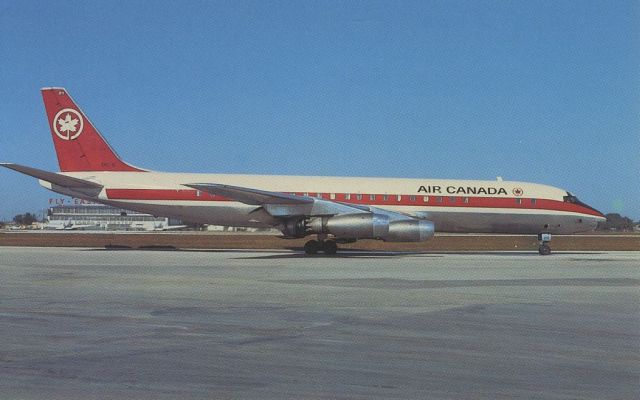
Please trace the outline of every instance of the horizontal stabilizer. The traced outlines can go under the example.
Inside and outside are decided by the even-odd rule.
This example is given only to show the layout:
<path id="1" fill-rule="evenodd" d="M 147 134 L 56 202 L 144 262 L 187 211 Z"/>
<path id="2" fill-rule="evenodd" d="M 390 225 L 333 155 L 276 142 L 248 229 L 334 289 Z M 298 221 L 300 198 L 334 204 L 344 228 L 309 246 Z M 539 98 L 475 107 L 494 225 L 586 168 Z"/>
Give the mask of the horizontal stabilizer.
<path id="1" fill-rule="evenodd" d="M 0 166 L 5 167 L 56 185 L 71 189 L 94 189 L 98 190 L 102 188 L 102 185 L 92 182 L 55 173 L 13 163 L 0 163 Z"/>
<path id="2" fill-rule="evenodd" d="M 283 205 L 286 204 L 310 204 L 314 202 L 313 198 L 306 196 L 297 196 L 285 193 L 265 191 L 257 189 L 253 189 L 227 185 L 206 183 L 195 183 L 193 184 L 185 184 L 185 186 L 208 193 L 221 196 L 247 204 L 254 205 L 277 204 Z"/>

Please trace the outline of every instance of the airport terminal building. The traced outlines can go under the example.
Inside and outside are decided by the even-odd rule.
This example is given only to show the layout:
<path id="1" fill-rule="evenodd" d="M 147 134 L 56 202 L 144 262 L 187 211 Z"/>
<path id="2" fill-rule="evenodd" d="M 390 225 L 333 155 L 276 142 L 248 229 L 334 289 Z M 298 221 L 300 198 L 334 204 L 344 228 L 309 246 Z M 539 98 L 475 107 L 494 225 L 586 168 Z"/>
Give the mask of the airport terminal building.
<path id="1" fill-rule="evenodd" d="M 158 231 L 179 229 L 185 227 L 180 220 L 176 220 L 171 218 L 155 217 L 151 215 L 90 202 L 84 200 L 60 198 L 61 199 L 49 199 L 50 206 L 47 210 L 43 229 L 54 230 L 86 230 L 109 231 Z"/>
<path id="2" fill-rule="evenodd" d="M 191 228 L 179 219 L 161 217 L 156 217 L 152 215 L 109 206 L 80 199 L 58 198 L 50 198 L 48 207 L 45 213 L 45 219 L 42 229 L 49 230 L 74 230 L 97 231 L 160 231 L 190 229 Z M 214 225 L 200 227 L 206 231 L 224 233 L 259 233 L 280 234 L 279 231 L 268 229 L 230 227 Z"/>

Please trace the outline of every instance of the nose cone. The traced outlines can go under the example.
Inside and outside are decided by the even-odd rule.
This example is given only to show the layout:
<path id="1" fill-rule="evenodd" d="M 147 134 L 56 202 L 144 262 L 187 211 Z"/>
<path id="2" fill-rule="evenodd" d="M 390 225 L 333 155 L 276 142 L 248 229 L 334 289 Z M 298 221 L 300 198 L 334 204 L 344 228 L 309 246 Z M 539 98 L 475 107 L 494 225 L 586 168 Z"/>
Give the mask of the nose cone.
<path id="1" fill-rule="evenodd" d="M 593 218 L 599 222 L 603 222 L 606 221 L 606 218 L 603 213 L 602 213 L 598 210 L 582 202 L 579 202 L 579 205 L 583 208 L 585 213 L 588 214 Z"/>
<path id="2" fill-rule="evenodd" d="M 599 211 L 594 208 L 590 207 L 595 213 L 594 218 L 597 222 L 604 222 L 606 221 L 606 217 L 603 213 Z"/>
<path id="3" fill-rule="evenodd" d="M 578 211 L 583 215 L 575 222 L 574 227 L 575 233 L 582 232 L 592 231 L 596 229 L 598 224 L 606 221 L 606 218 L 601 212 L 585 203 L 582 202 L 574 198 L 573 204 L 579 205 Z"/>
<path id="4" fill-rule="evenodd" d="M 590 217 L 584 218 L 589 231 L 595 230 L 600 222 L 602 223 L 606 222 L 606 217 L 599 211 L 594 208 L 585 204 L 583 205 L 587 210 Z"/>

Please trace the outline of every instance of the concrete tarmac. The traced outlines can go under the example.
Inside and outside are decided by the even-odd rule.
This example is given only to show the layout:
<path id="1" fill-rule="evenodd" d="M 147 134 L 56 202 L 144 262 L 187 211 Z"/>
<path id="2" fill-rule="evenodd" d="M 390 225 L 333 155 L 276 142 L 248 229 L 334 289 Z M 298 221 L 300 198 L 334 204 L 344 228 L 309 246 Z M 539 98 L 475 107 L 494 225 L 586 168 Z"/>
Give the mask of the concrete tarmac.
<path id="1" fill-rule="evenodd" d="M 0 252 L 0 398 L 15 399 L 279 399 L 283 398 L 322 399 L 348 398 L 361 399 L 640 399 L 640 252 L 582 253 L 558 253 L 545 257 L 530 253 L 445 254 L 352 252 L 336 257 L 308 257 L 290 251 L 109 251 L 105 250 L 1 247 Z"/>

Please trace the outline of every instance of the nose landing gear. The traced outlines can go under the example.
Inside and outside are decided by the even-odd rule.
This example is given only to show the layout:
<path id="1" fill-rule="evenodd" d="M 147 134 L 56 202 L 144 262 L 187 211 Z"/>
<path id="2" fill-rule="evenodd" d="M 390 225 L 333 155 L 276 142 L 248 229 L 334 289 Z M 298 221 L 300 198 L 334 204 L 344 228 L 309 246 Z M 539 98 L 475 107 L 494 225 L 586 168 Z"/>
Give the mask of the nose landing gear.
<path id="1" fill-rule="evenodd" d="M 539 254 L 542 255 L 550 255 L 551 253 L 550 240 L 551 242 L 551 234 L 549 233 L 540 233 L 539 235 L 538 233 L 539 249 Z"/>
<path id="2" fill-rule="evenodd" d="M 320 251 L 324 252 L 325 255 L 333 255 L 337 253 L 338 247 L 334 240 L 310 240 L 305 243 L 304 247 L 305 253 L 311 255 L 316 254 Z"/>

